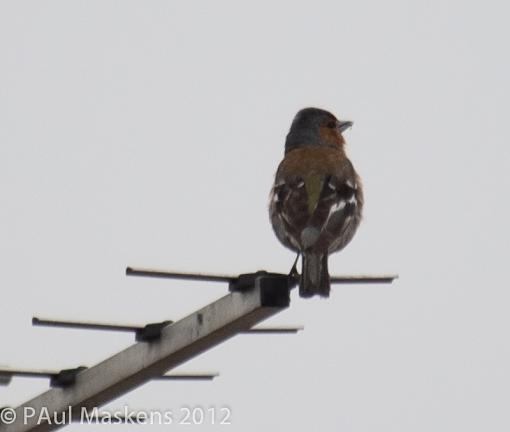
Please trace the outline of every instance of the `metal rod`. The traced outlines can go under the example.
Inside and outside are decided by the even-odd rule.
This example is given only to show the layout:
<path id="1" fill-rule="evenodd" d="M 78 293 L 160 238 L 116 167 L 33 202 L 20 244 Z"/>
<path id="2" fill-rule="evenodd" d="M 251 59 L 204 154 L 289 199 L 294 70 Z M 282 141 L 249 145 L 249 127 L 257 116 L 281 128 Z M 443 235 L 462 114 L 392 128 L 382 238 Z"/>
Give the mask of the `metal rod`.
<path id="1" fill-rule="evenodd" d="M 57 429 L 61 426 L 47 421 L 38 422 L 41 413 L 46 411 L 52 415 L 59 415 L 71 408 L 74 418 L 78 418 L 82 408 L 88 410 L 98 407 L 161 375 L 205 351 L 232 337 L 244 329 L 249 328 L 288 307 L 290 300 L 289 286 L 286 281 L 275 277 L 264 276 L 255 279 L 252 288 L 243 292 L 233 292 L 163 329 L 160 339 L 156 342 L 139 342 L 116 354 L 93 367 L 84 370 L 77 374 L 75 383 L 64 390 L 60 388 L 51 389 L 16 408 L 16 421 L 11 424 L 0 424 L 0 432 L 45 432 Z M 24 422 L 23 413 L 29 406 L 36 414 Z"/>
<path id="2" fill-rule="evenodd" d="M 0 376 L 10 377 L 17 376 L 21 377 L 42 378 L 50 378 L 59 373 L 45 370 L 22 370 L 4 369 L 0 369 Z"/>
<path id="3" fill-rule="evenodd" d="M 154 380 L 178 380 L 176 381 L 185 380 L 194 380 L 201 381 L 203 380 L 210 381 L 219 376 L 219 373 L 198 373 L 194 374 L 178 373 L 173 373 L 171 374 L 167 374 L 154 378 Z"/>
<path id="4" fill-rule="evenodd" d="M 62 320 L 44 319 L 33 317 L 31 322 L 35 326 L 42 326 L 62 328 L 99 330 L 135 332 L 145 327 L 143 326 L 109 324 L 105 323 L 87 322 Z M 304 329 L 301 325 L 300 327 L 258 327 L 244 330 L 239 333 L 245 334 L 294 334 Z"/>
<path id="5" fill-rule="evenodd" d="M 211 282 L 229 282 L 237 277 L 233 276 L 212 274 L 202 274 L 171 272 L 157 270 L 143 269 L 138 269 L 127 267 L 126 270 L 126 275 L 131 276 L 151 277 L 156 278 L 164 278 L 184 280 L 206 281 Z"/>
<path id="6" fill-rule="evenodd" d="M 192 273 L 186 273 L 146 269 L 137 269 L 130 267 L 126 267 L 126 275 L 131 276 L 136 276 L 158 278 L 162 278 L 182 280 L 190 280 L 216 282 L 231 282 L 236 280 L 239 276 L 231 275 L 227 275 Z M 372 283 L 376 284 L 383 283 L 392 283 L 399 275 L 389 274 L 387 275 L 357 275 L 331 276 L 330 280 L 332 284 L 355 284 L 362 283 L 367 284 Z"/>
<path id="7" fill-rule="evenodd" d="M 269 327 L 258 327 L 242 331 L 241 333 L 246 334 L 295 334 L 300 331 L 304 330 L 304 327 L 273 327 L 275 328 Z"/>
<path id="8" fill-rule="evenodd" d="M 11 378 L 16 376 L 20 377 L 41 378 L 51 378 L 58 375 L 61 371 L 49 371 L 27 370 L 0 369 L 0 380 L 5 379 L 7 384 L 10 383 Z M 215 372 L 213 373 L 180 373 L 166 374 L 152 378 L 154 380 L 211 380 L 219 376 L 219 373 Z"/>
<path id="9" fill-rule="evenodd" d="M 68 321 L 64 320 L 59 320 L 41 319 L 33 316 L 32 321 L 32 325 L 37 326 L 68 328 L 78 329 L 99 330 L 113 331 L 134 332 L 144 327 L 142 326 L 136 326 L 122 325 L 108 324 L 89 322 Z"/>
<path id="10" fill-rule="evenodd" d="M 378 284 L 391 283 L 398 278 L 398 275 L 352 275 L 348 276 L 331 276 L 329 281 L 333 284 Z"/>

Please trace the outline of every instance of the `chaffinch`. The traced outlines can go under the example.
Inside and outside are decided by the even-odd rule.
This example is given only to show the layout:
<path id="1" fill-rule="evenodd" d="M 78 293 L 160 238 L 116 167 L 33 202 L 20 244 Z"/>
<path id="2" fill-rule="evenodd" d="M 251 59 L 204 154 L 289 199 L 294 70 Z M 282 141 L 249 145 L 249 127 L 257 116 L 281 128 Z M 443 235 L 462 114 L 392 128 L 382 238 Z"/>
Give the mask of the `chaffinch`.
<path id="1" fill-rule="evenodd" d="M 351 241 L 361 220 L 363 204 L 363 194 L 360 179 L 344 151 L 345 141 L 341 134 L 353 124 L 349 121 L 340 121 L 332 114 L 319 108 L 304 108 L 296 114 L 286 139 L 284 158 L 278 168 L 270 197 L 270 218 L 275 234 L 283 245 L 302 255 L 302 270 L 299 291 L 301 297 L 310 297 L 317 294 L 323 297 L 329 297 L 330 283 L 328 271 L 328 255 L 342 249 Z"/>

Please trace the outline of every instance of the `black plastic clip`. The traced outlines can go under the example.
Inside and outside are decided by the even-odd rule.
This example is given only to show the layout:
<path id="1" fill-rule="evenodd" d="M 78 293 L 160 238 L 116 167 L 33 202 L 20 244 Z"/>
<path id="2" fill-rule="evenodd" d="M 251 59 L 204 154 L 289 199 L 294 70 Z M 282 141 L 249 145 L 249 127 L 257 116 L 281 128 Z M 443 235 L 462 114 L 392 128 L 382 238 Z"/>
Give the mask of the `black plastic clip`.
<path id="1" fill-rule="evenodd" d="M 245 292 L 258 287 L 260 288 L 262 297 L 262 303 L 264 306 L 287 307 L 290 302 L 290 291 L 297 283 L 295 278 L 286 274 L 272 273 L 264 271 L 258 271 L 254 273 L 242 274 L 237 278 L 230 281 L 229 288 L 229 292 Z"/>
<path id="2" fill-rule="evenodd" d="M 65 369 L 55 374 L 51 375 L 50 380 L 50 387 L 59 387 L 61 388 L 70 386 L 75 384 L 77 375 L 88 367 L 81 366 L 76 368 L 70 369 Z"/>
<path id="3" fill-rule="evenodd" d="M 8 374 L 1 374 L 0 372 L 0 385 L 5 386 L 6 386 L 10 384 L 12 380 L 12 375 Z"/>
<path id="4" fill-rule="evenodd" d="M 276 273 L 272 273 L 262 270 L 252 273 L 242 274 L 229 282 L 229 292 L 244 292 L 253 288 L 256 284 L 261 282 L 265 285 L 274 284 L 280 286 L 284 285 L 286 288 L 290 289 L 297 285 L 297 281 L 294 276 L 285 274 Z"/>
<path id="5" fill-rule="evenodd" d="M 162 330 L 167 326 L 173 323 L 173 321 L 168 320 L 162 322 L 156 323 L 152 323 L 148 324 L 143 327 L 136 330 L 136 341 L 141 342 L 148 342 L 156 340 L 161 338 Z"/>

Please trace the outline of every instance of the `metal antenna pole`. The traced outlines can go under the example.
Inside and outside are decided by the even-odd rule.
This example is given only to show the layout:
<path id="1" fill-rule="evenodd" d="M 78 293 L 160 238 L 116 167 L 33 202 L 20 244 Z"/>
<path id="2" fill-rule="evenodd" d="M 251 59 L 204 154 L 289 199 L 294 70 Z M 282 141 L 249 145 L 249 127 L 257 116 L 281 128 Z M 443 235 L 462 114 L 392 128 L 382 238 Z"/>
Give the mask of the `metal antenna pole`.
<path id="1" fill-rule="evenodd" d="M 242 291 L 233 292 L 180 320 L 161 329 L 161 337 L 154 341 L 139 342 L 116 354 L 93 367 L 84 370 L 78 373 L 74 384 L 65 388 L 53 388 L 16 408 L 16 421 L 11 424 L 0 424 L 0 432 L 45 432 L 54 430 L 62 426 L 46 422 L 38 423 L 39 414 L 45 410 L 51 414 L 61 415 L 71 407 L 73 419 L 79 418 L 82 409 L 89 410 L 104 404 L 159 376 L 192 358 L 288 307 L 290 300 L 290 285 L 287 277 L 268 274 L 258 274 L 253 277 L 251 286 L 242 285 Z M 23 415 L 27 407 L 36 411 L 35 415 L 24 421 Z"/>

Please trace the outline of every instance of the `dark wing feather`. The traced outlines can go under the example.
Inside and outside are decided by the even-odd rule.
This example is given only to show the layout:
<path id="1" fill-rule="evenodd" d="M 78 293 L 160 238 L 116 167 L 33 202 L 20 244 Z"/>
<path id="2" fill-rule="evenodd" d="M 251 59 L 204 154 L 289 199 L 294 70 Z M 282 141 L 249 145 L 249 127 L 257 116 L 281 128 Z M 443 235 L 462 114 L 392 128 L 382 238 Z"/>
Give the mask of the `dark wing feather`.
<path id="1" fill-rule="evenodd" d="M 319 204 L 310 222 L 311 224 L 320 228 L 321 233 L 313 249 L 320 251 L 327 250 L 331 253 L 332 252 L 343 248 L 352 238 L 361 218 L 362 201 L 361 190 L 355 175 L 346 177 L 331 176 L 324 186 Z"/>
<path id="2" fill-rule="evenodd" d="M 297 177 L 289 181 L 276 184 L 273 189 L 271 196 L 270 213 L 273 226 L 276 234 L 280 241 L 288 247 L 294 250 L 300 250 L 299 238 L 302 230 L 307 224 L 309 217 L 307 209 L 307 196 L 303 181 Z"/>

